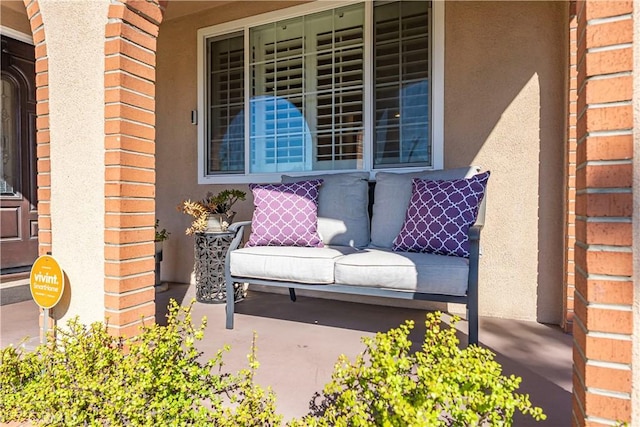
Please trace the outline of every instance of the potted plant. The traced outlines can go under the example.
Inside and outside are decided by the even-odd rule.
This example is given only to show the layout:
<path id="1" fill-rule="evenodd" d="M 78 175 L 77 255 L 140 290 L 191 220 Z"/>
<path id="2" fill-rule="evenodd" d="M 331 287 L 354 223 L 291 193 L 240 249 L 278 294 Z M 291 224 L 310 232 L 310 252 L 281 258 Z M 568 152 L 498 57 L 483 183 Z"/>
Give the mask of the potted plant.
<path id="1" fill-rule="evenodd" d="M 191 235 L 197 232 L 210 231 L 225 231 L 235 216 L 235 212 L 231 211 L 231 207 L 239 200 L 245 200 L 246 192 L 236 189 L 228 189 L 216 194 L 209 192 L 204 199 L 198 201 L 184 200 L 178 205 L 177 209 L 183 213 L 192 216 L 194 219 L 190 227 L 186 229 L 186 234 Z"/>
<path id="2" fill-rule="evenodd" d="M 155 224 L 155 236 L 154 240 L 155 244 L 155 286 L 161 285 L 160 268 L 160 264 L 162 260 L 163 256 L 162 250 L 163 248 L 163 242 L 169 238 L 170 233 L 164 228 L 160 229 L 159 226 L 159 221 L 160 220 L 156 219 Z"/>

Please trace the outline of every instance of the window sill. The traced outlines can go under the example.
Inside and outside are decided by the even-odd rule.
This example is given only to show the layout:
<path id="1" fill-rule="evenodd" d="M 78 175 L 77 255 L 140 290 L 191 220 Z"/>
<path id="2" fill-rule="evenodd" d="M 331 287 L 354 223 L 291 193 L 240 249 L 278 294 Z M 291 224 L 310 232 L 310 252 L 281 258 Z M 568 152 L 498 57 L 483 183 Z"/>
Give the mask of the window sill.
<path id="1" fill-rule="evenodd" d="M 198 177 L 198 184 L 203 185 L 232 184 L 269 183 L 281 183 L 281 175 L 300 176 L 307 176 L 333 174 L 355 172 L 363 172 L 363 170 L 337 170 L 333 171 L 327 170 L 321 171 L 285 172 L 278 173 L 258 174 L 226 174 L 203 176 Z M 369 171 L 371 181 L 375 180 L 375 175 L 380 172 L 400 173 L 407 173 L 437 169 L 433 167 L 423 166 L 422 167 L 388 168 L 377 169 Z"/>

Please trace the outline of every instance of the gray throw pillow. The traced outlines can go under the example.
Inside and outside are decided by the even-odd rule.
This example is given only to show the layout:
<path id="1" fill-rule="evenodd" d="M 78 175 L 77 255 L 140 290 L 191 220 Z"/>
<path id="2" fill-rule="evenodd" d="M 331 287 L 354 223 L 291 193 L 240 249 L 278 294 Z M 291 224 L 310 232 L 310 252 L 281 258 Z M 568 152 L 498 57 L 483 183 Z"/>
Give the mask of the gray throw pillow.
<path id="1" fill-rule="evenodd" d="M 331 245 L 350 246 L 360 248 L 368 246 L 370 241 L 370 225 L 368 211 L 368 172 L 354 172 L 352 173 L 343 173 L 307 176 L 282 176 L 282 183 L 288 183 L 313 179 L 322 179 L 323 183 L 319 189 L 318 206 L 318 231 L 325 245 Z"/>
<path id="2" fill-rule="evenodd" d="M 433 180 L 444 180 L 468 178 L 479 172 L 480 168 L 476 166 L 470 166 L 460 168 L 401 173 L 380 172 L 376 174 L 376 182 L 371 222 L 371 246 L 382 248 L 392 248 L 394 240 L 401 230 L 412 193 L 412 178 L 417 178 Z"/>

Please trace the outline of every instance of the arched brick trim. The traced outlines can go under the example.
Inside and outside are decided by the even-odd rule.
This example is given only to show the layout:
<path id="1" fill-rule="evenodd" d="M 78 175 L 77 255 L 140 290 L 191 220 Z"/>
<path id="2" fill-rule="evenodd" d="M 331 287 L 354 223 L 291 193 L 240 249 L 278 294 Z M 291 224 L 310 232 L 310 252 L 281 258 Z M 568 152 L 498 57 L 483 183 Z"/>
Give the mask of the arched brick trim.
<path id="1" fill-rule="evenodd" d="M 632 205 L 633 111 L 632 57 L 633 45 L 633 1 L 580 0 L 577 4 L 577 61 L 578 65 L 576 203 L 575 286 L 573 401 L 573 425 L 578 426 L 613 425 L 618 421 L 631 422 L 633 304 Z"/>
<path id="2" fill-rule="evenodd" d="M 35 50 L 36 94 L 37 103 L 36 108 L 37 118 L 36 122 L 37 138 L 37 175 L 38 197 L 38 222 L 39 254 L 42 255 L 51 252 L 52 239 L 51 234 L 50 199 L 51 168 L 50 159 L 49 112 L 48 67 L 48 60 L 43 22 L 39 7 L 38 0 L 24 0 L 27 14 L 30 21 Z"/>
<path id="3" fill-rule="evenodd" d="M 51 171 L 50 148 L 49 113 L 48 59 L 44 26 L 38 0 L 23 0 L 30 23 L 33 39 L 35 52 L 36 92 L 36 112 L 37 116 L 36 123 L 36 135 L 38 214 L 38 226 L 39 256 L 52 252 L 51 203 Z M 48 329 L 52 330 L 55 323 L 54 318 L 43 319 L 43 310 L 40 310 L 40 329 L 46 319 L 48 323 Z"/>
<path id="4" fill-rule="evenodd" d="M 109 21 L 105 29 L 105 207 L 105 316 L 114 335 L 136 335 L 143 322 L 153 322 L 155 313 L 154 267 L 155 181 L 155 78 L 156 40 L 163 10 L 156 0 L 121 0 L 109 6 Z"/>

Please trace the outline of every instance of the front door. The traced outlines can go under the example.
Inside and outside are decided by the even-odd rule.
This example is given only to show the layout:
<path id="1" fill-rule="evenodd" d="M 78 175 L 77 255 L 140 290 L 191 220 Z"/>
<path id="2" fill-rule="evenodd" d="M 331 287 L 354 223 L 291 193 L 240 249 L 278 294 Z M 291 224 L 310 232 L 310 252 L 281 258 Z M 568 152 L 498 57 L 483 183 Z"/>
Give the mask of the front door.
<path id="1" fill-rule="evenodd" d="M 0 174 L 0 274 L 6 274 L 28 270 L 38 255 L 38 247 L 36 165 L 35 124 L 35 70 L 34 47 L 28 44 L 2 36 L 1 79 Z"/>

